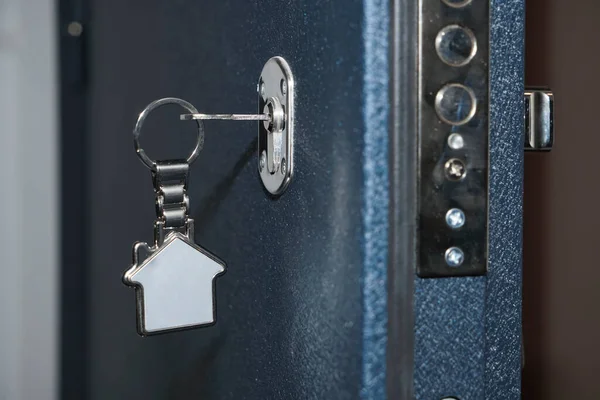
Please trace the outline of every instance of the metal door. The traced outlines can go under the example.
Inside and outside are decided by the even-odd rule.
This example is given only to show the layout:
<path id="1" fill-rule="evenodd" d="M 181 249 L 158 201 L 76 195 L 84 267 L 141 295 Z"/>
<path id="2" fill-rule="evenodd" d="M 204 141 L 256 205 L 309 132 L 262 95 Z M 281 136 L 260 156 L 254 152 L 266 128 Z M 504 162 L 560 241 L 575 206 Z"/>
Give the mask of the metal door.
<path id="1" fill-rule="evenodd" d="M 418 3 L 406 0 L 258 1 L 92 1 L 89 5 L 85 35 L 86 79 L 79 94 L 86 104 L 84 158 L 66 154 L 64 174 L 81 167 L 76 213 L 65 213 L 65 239 L 81 240 L 76 260 L 63 266 L 69 282 L 64 299 L 63 366 L 63 397 L 68 398 L 113 399 L 327 399 L 440 398 L 451 395 L 461 399 L 519 398 L 520 328 L 521 197 L 523 137 L 523 1 L 491 0 L 490 85 L 489 269 L 486 276 L 425 279 L 416 276 L 417 125 Z M 154 207 L 150 175 L 133 153 L 131 132 L 138 112 L 156 98 L 175 96 L 188 100 L 204 113 L 256 112 L 256 82 L 265 61 L 279 55 L 289 62 L 296 80 L 295 171 L 290 187 L 279 198 L 267 194 L 257 173 L 257 123 L 207 122 L 205 146 L 191 171 L 189 188 L 197 242 L 224 260 L 229 268 L 217 283 L 217 324 L 213 327 L 145 338 L 136 336 L 133 292 L 122 285 L 120 276 L 129 265 L 132 242 L 151 239 Z M 193 126 L 178 119 L 179 110 L 164 110 L 149 119 L 144 145 L 155 158 L 182 157 L 193 146 Z"/>

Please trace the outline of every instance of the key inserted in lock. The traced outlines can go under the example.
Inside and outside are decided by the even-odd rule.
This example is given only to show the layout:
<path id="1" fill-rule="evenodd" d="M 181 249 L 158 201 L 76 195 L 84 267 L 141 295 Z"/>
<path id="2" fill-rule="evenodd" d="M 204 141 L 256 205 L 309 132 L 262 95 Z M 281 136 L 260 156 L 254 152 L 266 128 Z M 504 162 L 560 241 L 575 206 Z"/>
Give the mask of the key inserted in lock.
<path id="1" fill-rule="evenodd" d="M 258 84 L 258 95 L 259 111 L 263 114 L 205 114 L 197 113 L 180 115 L 182 120 L 224 120 L 247 121 L 259 121 L 258 144 L 258 170 L 265 188 L 273 195 L 279 195 L 285 190 L 291 179 L 293 171 L 293 139 L 294 117 L 294 80 L 288 64 L 282 57 L 274 57 L 269 59 L 263 68 Z"/>
<path id="2" fill-rule="evenodd" d="M 264 113 L 270 116 L 269 120 L 264 121 L 264 127 L 267 131 L 267 149 L 264 150 L 266 157 L 265 165 L 259 165 L 259 171 L 265 167 L 270 174 L 276 174 L 282 167 L 282 132 L 284 125 L 284 120 L 285 114 L 279 98 L 273 97 L 269 99 L 264 107 Z"/>

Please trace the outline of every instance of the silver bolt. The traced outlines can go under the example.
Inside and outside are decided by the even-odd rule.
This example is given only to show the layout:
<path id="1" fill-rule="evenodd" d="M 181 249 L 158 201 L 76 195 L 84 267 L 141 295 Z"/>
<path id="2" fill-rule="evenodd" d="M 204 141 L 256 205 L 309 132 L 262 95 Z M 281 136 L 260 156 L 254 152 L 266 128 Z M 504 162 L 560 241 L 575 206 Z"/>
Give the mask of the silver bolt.
<path id="1" fill-rule="evenodd" d="M 448 138 L 448 144 L 451 149 L 457 150 L 462 149 L 464 145 L 464 141 L 463 136 L 457 133 L 452 133 Z"/>
<path id="2" fill-rule="evenodd" d="M 263 82 L 261 82 L 259 87 L 259 91 L 260 95 L 264 97 L 265 95 L 265 83 Z"/>
<path id="3" fill-rule="evenodd" d="M 452 247 L 448 249 L 447 249 L 445 253 L 445 260 L 449 267 L 458 267 L 462 265 L 464 261 L 464 254 L 462 250 L 460 248 L 456 247 Z"/>
<path id="4" fill-rule="evenodd" d="M 284 79 L 282 79 L 281 82 L 281 91 L 284 96 L 287 94 L 288 87 L 287 86 L 287 81 Z"/>
<path id="5" fill-rule="evenodd" d="M 454 208 L 449 210 L 446 214 L 445 219 L 448 226 L 453 229 L 457 229 L 462 227 L 465 223 L 466 219 L 465 215 L 463 211 L 457 208 Z"/>
<path id="6" fill-rule="evenodd" d="M 264 151 L 261 154 L 261 156 L 259 162 L 259 170 L 261 173 L 264 169 L 266 164 L 266 151 L 262 150 Z"/>
<path id="7" fill-rule="evenodd" d="M 282 175 L 285 175 L 287 171 L 287 167 L 286 160 L 285 158 L 282 158 L 280 166 L 280 170 Z"/>
<path id="8" fill-rule="evenodd" d="M 445 163 L 445 168 L 446 174 L 449 179 L 456 181 L 460 180 L 464 178 L 466 174 L 466 169 L 465 165 L 461 160 L 457 159 L 451 159 Z"/>

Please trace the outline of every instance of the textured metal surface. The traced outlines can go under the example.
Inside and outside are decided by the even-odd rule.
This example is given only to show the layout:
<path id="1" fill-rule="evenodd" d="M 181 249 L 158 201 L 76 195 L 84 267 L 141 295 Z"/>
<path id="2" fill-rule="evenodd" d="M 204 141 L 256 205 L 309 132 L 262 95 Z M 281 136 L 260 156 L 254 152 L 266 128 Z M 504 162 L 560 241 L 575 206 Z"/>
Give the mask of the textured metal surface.
<path id="1" fill-rule="evenodd" d="M 455 396 L 462 400 L 479 400 L 484 398 L 485 334 L 484 319 L 485 277 L 465 277 L 467 278 L 416 279 L 415 286 L 415 367 L 415 399 L 434 399 L 449 396 Z"/>
<path id="2" fill-rule="evenodd" d="M 518 399 L 520 395 L 520 348 L 522 217 L 523 119 L 523 68 L 524 4 L 522 0 L 491 0 L 490 85 L 490 185 L 489 260 L 487 277 L 469 278 L 454 278 L 431 280 L 415 279 L 415 399 L 431 399 L 455 396 L 460 399 Z"/>
<path id="3" fill-rule="evenodd" d="M 363 178 L 365 187 L 363 194 L 363 223 L 365 231 L 363 242 L 363 277 L 362 281 L 363 293 L 363 366 L 361 398 L 367 400 L 386 399 L 386 357 L 388 329 L 387 291 L 389 196 L 389 155 L 388 150 L 390 105 L 388 96 L 390 77 L 388 72 L 389 66 L 389 31 L 390 23 L 389 12 L 390 8 L 387 0 L 364 0 L 363 36 L 365 57 L 363 94 L 364 98 L 363 116 L 364 120 Z"/>
<path id="4" fill-rule="evenodd" d="M 89 153 L 89 219 L 90 306 L 89 398 L 96 399 L 333 399 L 380 398 L 383 381 L 381 367 L 385 335 L 380 321 L 385 304 L 385 263 L 382 258 L 386 239 L 387 194 L 385 186 L 365 186 L 365 178 L 386 182 L 385 135 L 387 128 L 385 101 L 374 94 L 385 87 L 386 54 L 376 47 L 387 39 L 386 13 L 389 8 L 384 1 L 341 0 L 296 2 L 275 0 L 199 2 L 150 0 L 142 8 L 130 2 L 92 2 L 95 28 L 91 35 L 92 94 Z M 145 170 L 132 153 L 129 134 L 136 115 L 151 100 L 169 95 L 181 96 L 206 113 L 234 110 L 241 112 L 255 112 L 256 79 L 266 60 L 273 55 L 283 55 L 293 68 L 297 81 L 295 182 L 277 199 L 272 199 L 258 182 L 256 124 L 205 122 L 206 142 L 190 174 L 191 217 L 196 220 L 196 241 L 227 262 L 228 272 L 218 279 L 217 304 L 218 323 L 214 327 L 140 339 L 131 323 L 131 294 L 119 281 L 122 265 L 128 263 L 131 241 L 150 237 L 147 227 L 153 216 L 148 180 L 139 177 Z M 168 142 L 160 133 L 180 125 L 178 108 L 154 113 L 143 140 L 147 153 L 176 158 L 187 152 L 194 142 L 194 127 L 171 129 Z M 109 220 L 129 221 L 115 229 Z M 366 164 L 365 155 L 382 157 Z M 367 62 L 364 51 L 369 45 L 372 51 Z M 117 190 L 120 198 L 105 195 Z M 378 78 L 366 84 L 365 77 Z"/>
<path id="5" fill-rule="evenodd" d="M 486 338 L 485 399 L 520 399 L 521 365 L 521 331 L 522 237 L 523 165 L 524 161 L 523 142 L 523 130 L 524 52 L 525 5 L 523 0 L 494 0 L 492 4 L 491 49 L 491 111 L 490 115 L 491 129 L 490 161 L 491 165 L 490 184 L 490 223 L 489 227 L 490 243 L 490 256 L 485 299 L 486 319 Z"/>

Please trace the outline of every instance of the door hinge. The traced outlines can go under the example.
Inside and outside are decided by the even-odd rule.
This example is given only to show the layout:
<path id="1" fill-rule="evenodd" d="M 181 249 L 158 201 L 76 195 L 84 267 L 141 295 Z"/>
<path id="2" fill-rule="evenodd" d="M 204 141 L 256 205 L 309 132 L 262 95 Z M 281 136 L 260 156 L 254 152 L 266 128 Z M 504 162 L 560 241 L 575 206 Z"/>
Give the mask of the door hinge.
<path id="1" fill-rule="evenodd" d="M 554 97 L 553 92 L 547 89 L 526 88 L 524 97 L 525 101 L 525 151 L 548 151 L 552 150 L 554 142 Z"/>

